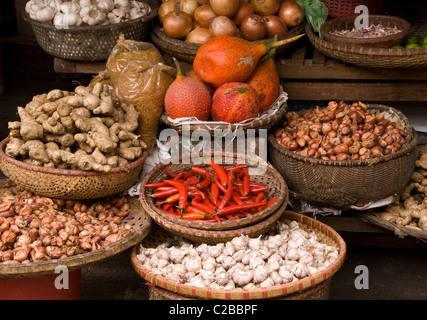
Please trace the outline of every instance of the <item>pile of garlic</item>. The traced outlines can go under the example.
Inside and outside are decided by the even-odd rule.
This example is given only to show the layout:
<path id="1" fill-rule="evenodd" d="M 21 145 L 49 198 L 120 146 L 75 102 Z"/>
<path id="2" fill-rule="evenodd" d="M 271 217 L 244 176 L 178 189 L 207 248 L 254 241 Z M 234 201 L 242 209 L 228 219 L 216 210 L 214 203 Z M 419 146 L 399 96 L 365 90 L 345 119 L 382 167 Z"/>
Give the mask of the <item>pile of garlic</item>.
<path id="1" fill-rule="evenodd" d="M 32 19 L 41 22 L 45 22 L 52 23 L 58 29 L 74 26 L 91 25 L 104 25 L 113 24 L 136 19 L 146 15 L 151 11 L 150 4 L 136 0 L 30 0 L 26 3 L 25 10 Z"/>
<path id="2" fill-rule="evenodd" d="M 137 257 L 144 267 L 157 274 L 168 279 L 188 285 L 216 289 L 235 289 L 239 288 L 248 289 L 271 286 L 290 282 L 311 275 L 324 269 L 337 259 L 339 251 L 336 246 L 322 243 L 316 233 L 304 230 L 295 220 L 288 224 L 281 222 L 276 222 L 276 234 L 254 238 L 243 235 L 234 238 L 228 242 L 214 245 L 202 244 L 194 245 L 190 242 L 180 237 L 172 237 L 165 242 L 154 248 L 146 248 L 141 245 Z"/>

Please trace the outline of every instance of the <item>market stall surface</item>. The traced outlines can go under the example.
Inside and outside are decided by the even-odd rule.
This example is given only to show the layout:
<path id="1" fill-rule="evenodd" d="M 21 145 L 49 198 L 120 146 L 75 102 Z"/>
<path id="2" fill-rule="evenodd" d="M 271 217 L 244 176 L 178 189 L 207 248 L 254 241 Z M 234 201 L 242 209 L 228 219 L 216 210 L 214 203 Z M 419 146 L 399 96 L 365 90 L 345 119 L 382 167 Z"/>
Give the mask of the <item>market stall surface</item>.
<path id="1" fill-rule="evenodd" d="M 342 236 L 348 245 L 346 258 L 344 264 L 334 276 L 332 280 L 330 300 L 423 300 L 427 299 L 427 244 L 424 240 L 400 238 L 392 233 L 382 234 L 382 241 L 378 241 L 373 234 L 345 232 Z M 53 70 L 52 58 L 43 53 L 34 44 L 17 45 L 12 41 L 2 47 L 3 51 L 4 78 L 6 83 L 4 92 L 0 97 L 1 112 L 0 117 L 0 136 L 3 140 L 8 134 L 7 123 L 17 119 L 16 106 L 25 105 L 34 95 L 47 92 L 53 89 L 73 90 L 77 82 L 87 84 L 91 78 L 86 75 L 72 75 L 56 74 Z M 148 299 L 148 287 L 139 275 L 134 271 L 130 261 L 130 249 L 107 260 L 82 268 L 81 299 L 88 300 L 101 300 L 105 299 L 122 300 Z"/>

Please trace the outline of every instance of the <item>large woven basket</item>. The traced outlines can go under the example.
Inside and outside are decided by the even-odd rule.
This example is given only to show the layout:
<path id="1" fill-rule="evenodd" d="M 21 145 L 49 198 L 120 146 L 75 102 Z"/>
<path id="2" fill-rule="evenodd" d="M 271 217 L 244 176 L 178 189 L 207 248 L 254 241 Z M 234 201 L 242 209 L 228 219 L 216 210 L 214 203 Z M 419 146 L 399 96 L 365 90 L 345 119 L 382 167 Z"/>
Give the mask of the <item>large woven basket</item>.
<path id="1" fill-rule="evenodd" d="M 306 24 L 306 33 L 313 46 L 322 53 L 330 57 L 350 64 L 367 67 L 380 68 L 418 68 L 427 66 L 427 49 L 399 49 L 369 48 L 357 46 L 343 45 L 332 43 L 321 39 L 314 33 L 310 24 Z"/>
<path id="2" fill-rule="evenodd" d="M 385 4 L 386 0 L 321 0 L 327 6 L 328 10 L 328 17 L 333 18 L 355 14 L 355 8 L 360 5 L 363 5 L 367 7 L 370 15 L 379 14 L 382 10 Z"/>
<path id="3" fill-rule="evenodd" d="M 414 170 L 416 157 L 417 135 L 404 114 L 398 110 L 384 105 L 368 105 L 368 111 L 376 113 L 384 112 L 387 118 L 405 126 L 407 134 L 405 142 L 399 151 L 385 156 L 363 160 L 343 160 L 337 161 L 316 159 L 311 157 L 302 156 L 286 149 L 275 140 L 273 133 L 269 134 L 268 138 L 270 162 L 283 176 L 288 185 L 291 196 L 310 204 L 320 207 L 330 207 L 342 209 L 346 209 L 358 203 L 366 203 L 378 201 L 397 193 L 400 193 L 409 181 Z"/>
<path id="4" fill-rule="evenodd" d="M 198 119 L 186 118 L 179 119 L 179 122 L 168 117 L 166 113 L 163 113 L 160 120 L 169 127 L 175 130 L 181 135 L 184 131 L 191 133 L 197 130 L 202 130 L 214 134 L 216 130 L 221 130 L 224 132 L 235 132 L 238 128 L 244 131 L 251 130 L 269 129 L 276 125 L 283 117 L 287 111 L 287 94 L 282 87 L 279 96 L 276 100 L 270 107 L 270 108 L 256 118 L 247 120 L 240 123 L 229 123 L 218 121 L 199 121 Z"/>
<path id="5" fill-rule="evenodd" d="M 39 22 L 31 19 L 27 13 L 23 10 L 23 19 L 31 25 L 38 43 L 44 51 L 53 56 L 69 60 L 84 61 L 98 61 L 107 59 L 112 49 L 122 33 L 126 39 L 141 41 L 149 37 L 152 27 L 152 20 L 158 15 L 158 0 L 137 0 L 147 2 L 151 6 L 151 11 L 145 16 L 132 20 L 120 23 L 107 25 L 70 27 L 66 29 L 58 29 L 52 24 Z"/>
<path id="6" fill-rule="evenodd" d="M 337 30 L 352 30 L 354 27 L 354 23 L 357 15 L 352 15 L 350 16 L 340 17 L 328 21 L 323 24 L 320 29 L 320 33 L 326 41 L 340 45 L 345 45 L 374 48 L 390 48 L 396 45 L 400 45 L 411 30 L 411 24 L 407 21 L 401 18 L 392 16 L 382 15 L 369 15 L 369 23 L 376 25 L 380 24 L 383 26 L 393 28 L 395 27 L 401 31 L 395 34 L 383 37 L 367 38 L 352 38 L 335 35 L 330 32 Z"/>
<path id="7" fill-rule="evenodd" d="M 39 195 L 43 195 L 48 197 L 62 199 L 91 199 L 103 197 L 120 193 L 129 189 L 139 180 L 139 176 L 148 155 L 147 151 L 144 152 L 142 157 L 127 165 L 114 168 L 109 172 L 105 173 L 90 171 L 55 169 L 31 165 L 7 156 L 4 151 L 10 138 L 5 138 L 0 144 L 0 169 L 4 175 L 25 189 Z"/>
<path id="8" fill-rule="evenodd" d="M 250 162 L 258 159 L 259 164 L 265 166 L 265 170 L 262 170 L 262 174 L 256 175 L 251 175 L 251 180 L 262 183 L 269 187 L 268 197 L 277 197 L 276 202 L 268 208 L 250 216 L 235 220 L 229 220 L 221 222 L 216 222 L 190 221 L 178 218 L 168 214 L 160 210 L 156 207 L 152 197 L 149 197 L 153 189 L 143 187 L 149 183 L 153 183 L 163 181 L 167 176 L 164 170 L 165 165 L 159 164 L 143 179 L 140 190 L 140 201 L 143 208 L 154 220 L 158 221 L 164 225 L 166 221 L 169 221 L 168 227 L 179 231 L 183 227 L 197 230 L 217 231 L 228 230 L 232 233 L 232 229 L 241 228 L 245 226 L 249 226 L 270 216 L 275 212 L 283 205 L 286 207 L 289 195 L 287 185 L 280 173 L 272 166 L 257 156 L 251 156 Z M 248 156 L 222 152 L 216 154 L 221 157 L 222 161 L 213 160 L 217 163 L 223 165 L 227 163 L 227 157 L 230 157 L 234 163 L 245 163 L 251 166 L 249 161 Z M 166 166 L 171 172 L 179 172 L 187 168 L 192 164 L 191 159 L 181 157 L 179 163 L 175 164 L 172 163 Z M 209 165 L 204 163 L 196 165 L 209 170 Z M 190 232 L 187 230 L 182 231 L 186 234 Z M 177 227 L 172 226 L 176 223 Z"/>
<path id="9" fill-rule="evenodd" d="M 13 278 L 36 277 L 54 274 L 56 266 L 63 266 L 67 267 L 69 271 L 83 268 L 93 263 L 100 262 L 128 249 L 137 244 L 149 234 L 153 223 L 151 218 L 141 209 L 140 205 L 136 199 L 128 197 L 131 207 L 129 215 L 132 219 L 124 219 L 122 223 L 129 224 L 136 231 L 126 237 L 100 249 L 87 253 L 77 255 L 61 259 L 57 259 L 38 262 L 15 264 L 0 264 L 0 278 Z M 0 181 L 0 194 L 12 187 L 17 186 L 14 182 L 4 179 Z"/>
<path id="10" fill-rule="evenodd" d="M 150 284 L 154 285 L 167 290 L 173 297 L 175 293 L 185 299 L 188 297 L 198 299 L 244 300 L 269 299 L 281 298 L 300 299 L 306 299 L 308 290 L 314 293 L 312 297 L 327 298 L 328 292 L 321 294 L 317 294 L 323 290 L 328 290 L 329 286 L 329 282 L 334 274 L 340 269 L 344 261 L 346 253 L 346 244 L 340 235 L 330 227 L 312 218 L 290 211 L 285 211 L 279 220 L 285 222 L 296 221 L 307 231 L 314 232 L 320 237 L 320 241 L 330 245 L 334 244 L 339 248 L 339 254 L 337 259 L 323 270 L 302 279 L 279 285 L 253 289 L 235 289 L 231 290 L 219 289 L 211 289 L 183 284 L 163 277 L 144 267 L 137 257 L 140 246 L 137 245 L 132 248 L 131 261 L 134 268 L 137 273 Z M 171 236 L 160 228 L 153 226 L 152 231 L 141 243 L 144 247 L 155 247 L 167 241 Z"/>
<path id="11" fill-rule="evenodd" d="M 169 37 L 166 34 L 159 23 L 155 23 L 152 29 L 151 38 L 153 43 L 165 52 L 170 54 L 178 59 L 190 62 L 193 62 L 200 44 L 186 42 L 186 41 Z M 276 40 L 281 40 L 288 39 L 301 34 L 304 32 L 304 27 L 305 23 L 302 23 L 294 28 L 293 28 L 283 35 L 279 36 Z M 299 41 L 296 41 L 283 45 L 277 48 L 276 54 L 279 54 L 290 48 L 295 45 Z M 272 42 L 275 40 L 272 38 L 266 39 L 255 41 L 252 43 L 265 43 Z"/>

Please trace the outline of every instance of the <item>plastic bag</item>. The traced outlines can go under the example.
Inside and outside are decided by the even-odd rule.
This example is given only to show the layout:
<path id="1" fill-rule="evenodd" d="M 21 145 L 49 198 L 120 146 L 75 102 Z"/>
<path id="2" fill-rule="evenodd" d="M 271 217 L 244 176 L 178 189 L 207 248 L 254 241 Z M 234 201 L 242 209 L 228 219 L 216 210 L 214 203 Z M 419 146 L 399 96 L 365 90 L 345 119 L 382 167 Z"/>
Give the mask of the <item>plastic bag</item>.
<path id="1" fill-rule="evenodd" d="M 161 116 L 164 111 L 164 96 L 171 83 L 175 80 L 176 74 L 176 69 L 160 62 L 156 63 L 145 59 L 134 59 L 125 64 L 117 79 L 117 83 L 114 90 L 116 95 L 122 103 L 133 104 L 139 113 L 137 133 L 146 144 L 148 149 L 151 151 L 156 140 Z"/>
<path id="2" fill-rule="evenodd" d="M 124 66 L 130 61 L 136 59 L 144 59 L 150 61 L 154 63 L 165 63 L 165 62 L 162 56 L 155 46 L 151 43 L 143 42 L 132 40 L 125 40 L 123 35 L 120 36 L 116 44 L 111 51 L 106 63 L 106 66 L 109 78 L 111 79 L 113 85 L 117 85 L 117 80 Z"/>
<path id="3" fill-rule="evenodd" d="M 328 9 L 326 5 L 322 2 L 318 0 L 297 0 L 297 3 L 303 8 L 305 16 L 307 20 L 312 26 L 314 32 L 318 33 L 322 24 L 326 22 L 328 15 Z M 322 38 L 320 34 L 318 35 Z"/>

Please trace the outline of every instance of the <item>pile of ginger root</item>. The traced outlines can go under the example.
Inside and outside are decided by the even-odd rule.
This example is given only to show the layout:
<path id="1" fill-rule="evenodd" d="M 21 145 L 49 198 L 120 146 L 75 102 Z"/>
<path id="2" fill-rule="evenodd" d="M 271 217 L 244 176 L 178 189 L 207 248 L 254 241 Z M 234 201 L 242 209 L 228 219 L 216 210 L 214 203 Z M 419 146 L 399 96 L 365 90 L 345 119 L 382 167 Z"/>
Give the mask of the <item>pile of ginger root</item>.
<path id="1" fill-rule="evenodd" d="M 113 168 L 125 165 L 141 157 L 146 147 L 145 143 L 134 133 L 138 126 L 138 112 L 133 105 L 122 103 L 111 94 L 111 89 L 107 83 L 100 81 L 91 81 L 88 86 L 77 85 L 73 91 L 54 89 L 48 92 L 34 96 L 24 107 L 18 105 L 17 110 L 19 121 L 9 121 L 8 126 L 10 139 L 7 144 L 5 150 L 6 155 L 29 164 L 50 168 L 105 172 L 109 172 Z"/>
<path id="2" fill-rule="evenodd" d="M 421 148 L 419 156 L 415 163 L 415 169 L 408 184 L 400 195 L 396 198 L 394 202 L 386 207 L 385 211 L 377 214 L 381 218 L 399 226 L 411 228 L 422 231 L 427 231 L 427 144 Z"/>

